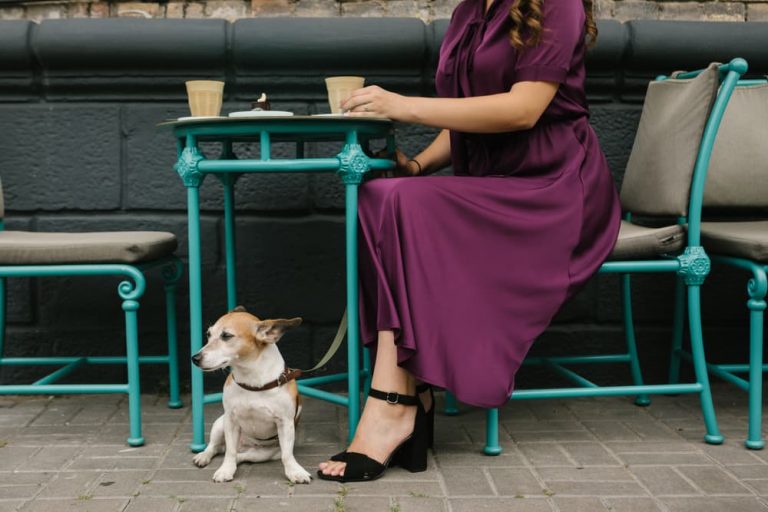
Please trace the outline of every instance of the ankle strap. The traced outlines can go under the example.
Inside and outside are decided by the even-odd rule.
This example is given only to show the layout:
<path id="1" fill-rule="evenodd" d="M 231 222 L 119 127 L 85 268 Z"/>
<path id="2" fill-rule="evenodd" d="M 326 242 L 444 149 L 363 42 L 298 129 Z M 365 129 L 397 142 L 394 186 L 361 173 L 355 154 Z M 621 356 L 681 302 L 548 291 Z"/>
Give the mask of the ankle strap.
<path id="1" fill-rule="evenodd" d="M 414 406 L 419 403 L 416 396 L 405 395 L 394 392 L 385 392 L 371 388 L 369 391 L 369 396 L 385 401 L 390 404 L 399 404 L 409 406 Z"/>

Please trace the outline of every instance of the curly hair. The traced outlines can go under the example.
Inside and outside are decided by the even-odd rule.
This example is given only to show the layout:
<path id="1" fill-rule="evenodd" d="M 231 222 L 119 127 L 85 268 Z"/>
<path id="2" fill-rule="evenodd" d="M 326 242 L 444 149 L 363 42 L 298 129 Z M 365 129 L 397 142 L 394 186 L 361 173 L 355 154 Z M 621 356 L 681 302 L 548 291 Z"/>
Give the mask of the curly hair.
<path id="1" fill-rule="evenodd" d="M 542 4 L 544 0 L 515 0 L 510 10 L 509 16 L 512 22 L 509 38 L 512 45 L 517 49 L 534 46 L 540 43 L 542 28 Z M 594 19 L 593 8 L 594 0 L 582 0 L 586 14 L 585 31 L 590 46 L 596 42 L 598 30 Z"/>

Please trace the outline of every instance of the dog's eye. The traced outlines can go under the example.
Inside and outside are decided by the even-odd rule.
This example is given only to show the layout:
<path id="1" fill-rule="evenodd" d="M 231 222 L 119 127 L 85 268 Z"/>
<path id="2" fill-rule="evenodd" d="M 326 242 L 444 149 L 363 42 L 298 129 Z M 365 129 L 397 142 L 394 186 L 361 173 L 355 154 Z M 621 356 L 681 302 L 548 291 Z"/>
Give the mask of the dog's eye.
<path id="1" fill-rule="evenodd" d="M 232 338 L 234 337 L 231 333 L 224 331 L 226 332 L 222 332 L 221 337 L 222 340 L 227 341 Z"/>

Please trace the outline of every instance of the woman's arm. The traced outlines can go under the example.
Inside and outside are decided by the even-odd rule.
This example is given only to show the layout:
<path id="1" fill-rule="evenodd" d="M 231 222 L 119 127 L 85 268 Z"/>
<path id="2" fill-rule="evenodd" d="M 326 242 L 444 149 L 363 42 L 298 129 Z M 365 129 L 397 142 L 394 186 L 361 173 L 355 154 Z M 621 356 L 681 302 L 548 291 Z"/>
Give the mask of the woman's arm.
<path id="1" fill-rule="evenodd" d="M 427 175 L 436 172 L 450 164 L 450 138 L 449 131 L 444 129 L 436 137 L 430 145 L 410 160 L 406 162 L 406 169 L 408 174 L 415 175 Z M 418 165 L 413 162 L 414 159 Z"/>
<path id="2" fill-rule="evenodd" d="M 377 86 L 370 86 L 357 90 L 341 105 L 351 116 L 373 116 L 384 117 L 403 122 L 416 123 L 451 130 L 473 133 L 497 133 L 530 129 L 534 126 L 556 94 L 559 84 L 552 82 L 534 81 L 527 81 L 515 83 L 509 92 L 491 95 L 465 98 L 435 98 L 409 97 L 389 92 Z"/>

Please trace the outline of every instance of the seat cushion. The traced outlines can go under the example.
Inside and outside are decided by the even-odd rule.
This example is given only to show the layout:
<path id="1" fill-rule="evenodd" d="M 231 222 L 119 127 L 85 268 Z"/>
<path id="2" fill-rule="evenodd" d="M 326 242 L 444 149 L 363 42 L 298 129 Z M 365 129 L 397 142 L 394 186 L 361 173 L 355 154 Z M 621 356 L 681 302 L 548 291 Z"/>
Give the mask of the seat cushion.
<path id="1" fill-rule="evenodd" d="M 712 153 L 704 194 L 704 207 L 768 209 L 768 182 L 765 178 L 768 173 L 768 113 L 768 83 L 750 86 L 740 86 L 735 89 L 725 111 Z"/>
<path id="2" fill-rule="evenodd" d="M 657 257 L 663 254 L 679 251 L 685 244 L 685 229 L 679 225 L 674 225 L 657 228 L 644 227 L 622 220 L 618 239 L 613 251 L 609 258 L 611 260 L 632 260 Z"/>
<path id="3" fill-rule="evenodd" d="M 642 215 L 661 216 L 681 216 L 686 215 L 693 171 L 703 132 L 718 90 L 718 68 L 716 64 L 712 64 L 694 79 L 672 79 L 651 82 L 648 87 L 638 128 L 623 179 L 620 198 L 623 210 Z"/>
<path id="4" fill-rule="evenodd" d="M 702 222 L 701 231 L 702 244 L 708 253 L 747 258 L 760 262 L 768 262 L 768 221 L 747 221 L 743 222 Z"/>
<path id="5" fill-rule="evenodd" d="M 177 240 L 174 234 L 166 232 L 149 232 L 145 231 L 127 232 L 55 233 L 16 231 L 0 231 L 0 264 L 7 265 L 60 264 L 110 263 L 138 263 L 152 260 L 172 254 L 177 246 Z"/>

